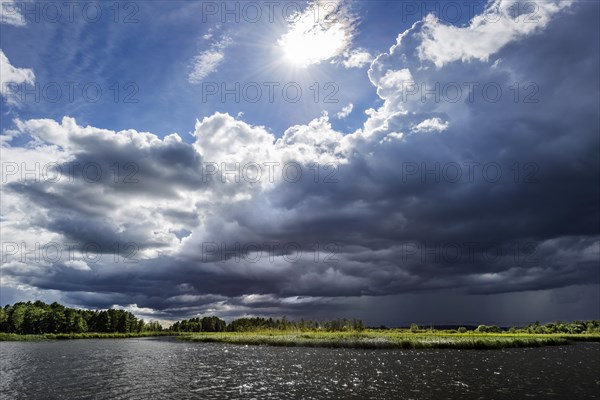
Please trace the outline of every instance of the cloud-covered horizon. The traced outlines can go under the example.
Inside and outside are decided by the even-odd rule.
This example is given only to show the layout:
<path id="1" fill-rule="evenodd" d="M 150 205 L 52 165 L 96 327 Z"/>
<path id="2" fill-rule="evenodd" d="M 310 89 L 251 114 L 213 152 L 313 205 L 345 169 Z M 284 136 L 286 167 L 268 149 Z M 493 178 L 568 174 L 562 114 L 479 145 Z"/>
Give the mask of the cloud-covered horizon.
<path id="1" fill-rule="evenodd" d="M 492 23 L 478 16 L 466 27 L 451 26 L 429 15 L 399 35 L 388 51 L 373 58 L 366 49 L 351 53 L 346 62 L 355 67 L 371 63 L 367 74 L 380 100 L 379 106 L 366 109 L 363 127 L 350 133 L 334 128 L 333 120 L 361 112 L 356 104 L 348 104 L 334 117 L 326 113 L 279 133 L 221 111 L 199 118 L 189 136 L 175 133 L 166 136 L 129 129 L 117 131 L 80 124 L 75 118 L 15 120 L 3 133 L 2 272 L 3 303 L 32 294 L 82 307 L 127 307 L 138 314 L 168 320 L 208 313 L 230 318 L 243 315 L 333 316 L 358 314 L 369 322 L 404 321 L 416 315 L 407 305 L 426 304 L 423 319 L 466 322 L 482 316 L 471 308 L 462 315 L 442 309 L 463 306 L 474 298 L 502 323 L 534 319 L 543 307 L 535 302 L 558 293 L 559 302 L 576 304 L 542 312 L 550 318 L 597 317 L 600 249 L 599 136 L 597 4 L 582 2 L 549 2 L 541 4 L 537 23 L 501 19 Z M 511 315 L 502 308 L 516 306 L 515 299 L 532 303 Z M 387 308 L 371 318 L 368 309 Z M 21 82 L 34 79 L 21 69 Z M 497 298 L 495 312 L 485 298 Z M 447 304 L 434 311 L 434 301 Z M 495 0 L 489 7 L 505 5 Z"/>

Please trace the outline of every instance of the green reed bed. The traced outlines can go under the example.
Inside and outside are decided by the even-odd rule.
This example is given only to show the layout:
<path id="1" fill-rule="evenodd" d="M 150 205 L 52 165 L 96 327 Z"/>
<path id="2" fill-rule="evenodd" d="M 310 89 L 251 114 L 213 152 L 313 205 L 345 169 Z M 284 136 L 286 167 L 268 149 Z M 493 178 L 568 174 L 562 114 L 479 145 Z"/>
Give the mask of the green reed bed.
<path id="1" fill-rule="evenodd" d="M 27 335 L 0 333 L 0 341 L 30 341 L 88 339 L 110 339 L 164 336 L 177 336 L 182 340 L 200 342 L 207 342 L 252 345 L 288 346 L 372 349 L 495 349 L 517 347 L 534 347 L 569 344 L 575 341 L 600 341 L 600 334 L 520 334 L 500 333 L 495 334 L 471 332 L 462 334 L 439 331 L 412 333 L 405 330 L 367 330 L 359 332 L 337 332 L 315 331 L 302 332 L 288 331 L 276 331 L 200 333 L 182 333 L 169 331 L 133 333 L 84 333 Z"/>
<path id="2" fill-rule="evenodd" d="M 209 342 L 252 345 L 322 347 L 342 348 L 379 349 L 496 349 L 516 347 L 536 347 L 552 345 L 562 345 L 570 343 L 572 336 L 588 336 L 583 340 L 600 340 L 600 335 L 566 335 L 522 334 L 489 334 L 469 333 L 465 334 L 425 333 L 408 333 L 404 331 L 323 332 L 278 332 L 262 331 L 260 332 L 235 332 L 182 334 L 178 339 L 199 342 Z"/>

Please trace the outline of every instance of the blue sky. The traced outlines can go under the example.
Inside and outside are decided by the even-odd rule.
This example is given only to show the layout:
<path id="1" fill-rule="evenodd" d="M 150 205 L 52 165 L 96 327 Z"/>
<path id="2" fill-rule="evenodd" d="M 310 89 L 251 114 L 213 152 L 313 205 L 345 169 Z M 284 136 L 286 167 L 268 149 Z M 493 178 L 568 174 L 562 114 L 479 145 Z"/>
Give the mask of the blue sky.
<path id="1" fill-rule="evenodd" d="M 118 130 L 128 128 L 155 133 L 160 136 L 175 132 L 185 135 L 192 130 L 195 120 L 219 111 L 234 115 L 243 111 L 247 122 L 268 126 L 277 137 L 290 125 L 305 123 L 320 115 L 323 109 L 334 115 L 350 102 L 357 108 L 345 121 L 336 122 L 336 126 L 345 131 L 353 131 L 367 119 L 362 110 L 382 104 L 366 74 L 368 64 L 349 69 L 340 64 L 341 58 L 327 60 L 303 69 L 296 68 L 283 61 L 284 53 L 278 41 L 287 28 L 284 13 L 307 7 L 307 2 L 283 2 L 269 6 L 258 2 L 261 16 L 256 23 L 253 8 L 245 8 L 244 2 L 170 2 L 152 1 L 103 5 L 101 17 L 94 23 L 96 8 L 75 7 L 71 22 L 68 8 L 62 6 L 60 23 L 52 23 L 56 11 L 51 8 L 29 6 L 30 14 L 25 15 L 26 27 L 3 24 L 3 49 L 13 65 L 32 68 L 41 87 L 57 82 L 64 92 L 60 102 L 51 102 L 55 92 L 50 92 L 38 102 L 28 101 L 17 111 L 22 118 L 34 118 L 72 116 L 82 123 Z M 423 16 L 429 8 L 454 21 L 456 11 L 433 4 L 424 8 L 400 2 L 364 1 L 351 3 L 349 7 L 356 19 L 352 42 L 348 50 L 362 48 L 374 55 L 386 51 L 394 42 L 397 35 Z M 203 99 L 203 82 L 190 83 L 188 77 L 193 58 L 228 37 L 231 43 L 223 50 L 223 62 L 201 81 L 226 85 L 230 88 L 255 82 L 264 90 L 258 102 L 236 101 L 232 95 L 221 101 L 219 94 Z M 298 82 L 303 92 L 297 104 L 285 100 L 282 95 L 283 84 Z M 82 97 L 83 84 L 97 83 L 103 91 L 100 101 L 93 103 L 96 94 L 95 85 L 89 88 L 89 101 Z M 461 7 L 459 24 L 465 24 L 473 13 L 469 7 Z M 268 87 L 263 82 L 277 82 L 274 101 L 268 101 Z M 82 83 L 75 89 L 73 100 L 68 98 L 68 82 Z M 220 12 L 228 7 L 236 13 L 223 16 Z M 319 98 L 315 99 L 314 83 L 320 88 Z M 116 102 L 115 93 L 122 95 Z M 328 82 L 336 85 L 324 88 Z"/>
<path id="2" fill-rule="evenodd" d="M 381 1 L 251 2 L 164 1 L 82 3 L 71 11 L 63 5 L 61 22 L 52 22 L 56 12 L 45 2 L 2 2 L 0 73 L 2 77 L 2 280 L 1 304 L 37 299 L 90 308 L 123 307 L 143 317 L 167 321 L 212 313 L 228 319 L 243 315 L 288 316 L 295 318 L 360 317 L 369 324 L 442 323 L 524 323 L 537 320 L 598 318 L 600 297 L 600 246 L 599 85 L 599 3 L 586 1 L 388 2 Z M 54 258 L 43 252 L 58 243 L 63 253 Z M 263 173 L 257 179 L 247 177 L 248 169 Z M 301 173 L 291 180 L 287 166 Z M 89 256 L 90 248 L 101 250 L 98 258 Z M 61 166 L 57 180 L 47 175 Z"/>

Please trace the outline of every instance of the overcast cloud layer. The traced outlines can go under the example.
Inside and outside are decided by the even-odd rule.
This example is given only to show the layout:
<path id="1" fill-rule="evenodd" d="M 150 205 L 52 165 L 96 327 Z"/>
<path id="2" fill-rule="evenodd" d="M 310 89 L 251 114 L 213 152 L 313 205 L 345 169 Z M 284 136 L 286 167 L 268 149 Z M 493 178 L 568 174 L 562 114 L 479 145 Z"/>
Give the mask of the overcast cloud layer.
<path id="1" fill-rule="evenodd" d="M 367 109 L 363 127 L 351 133 L 335 130 L 326 112 L 309 122 L 278 133 L 223 112 L 199 118 L 189 138 L 175 133 L 162 138 L 152 133 L 132 130 L 113 131 L 80 124 L 75 118 L 15 120 L 2 136 L 2 304 L 34 296 L 82 307 L 127 307 L 142 316 L 168 320 L 200 314 L 310 317 L 359 316 L 372 323 L 483 321 L 510 323 L 542 319 L 599 317 L 600 208 L 598 3 L 565 1 L 540 3 L 540 20 L 534 24 L 500 18 L 492 24 L 476 16 L 468 27 L 455 27 L 428 16 L 400 34 L 387 52 L 374 57 L 367 74 L 381 102 L 378 108 Z M 7 80 L 34 81 L 34 72 L 21 65 L 14 67 L 2 52 L 3 75 L 8 64 Z M 30 168 L 38 162 L 38 180 L 21 177 L 22 162 Z M 62 252 L 57 258 L 48 243 L 58 244 Z M 357 66 L 372 57 L 354 55 Z M 364 111 L 350 105 L 345 115 Z M 437 87 L 440 98 L 423 90 Z M 223 165 L 240 173 L 223 174 Z M 37 242 L 43 249 L 33 253 Z"/>

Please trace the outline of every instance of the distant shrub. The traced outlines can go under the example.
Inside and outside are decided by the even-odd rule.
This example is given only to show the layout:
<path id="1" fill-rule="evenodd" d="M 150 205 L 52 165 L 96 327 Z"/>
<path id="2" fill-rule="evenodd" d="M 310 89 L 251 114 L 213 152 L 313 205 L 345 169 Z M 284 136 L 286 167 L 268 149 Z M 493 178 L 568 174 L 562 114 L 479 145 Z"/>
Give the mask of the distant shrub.
<path id="1" fill-rule="evenodd" d="M 498 326 L 494 325 L 489 326 L 483 325 L 479 325 L 476 331 L 482 333 L 500 333 L 503 331 Z"/>
<path id="2" fill-rule="evenodd" d="M 459 333 L 466 333 L 467 331 L 468 330 L 464 327 L 459 327 L 458 330 Z"/>

